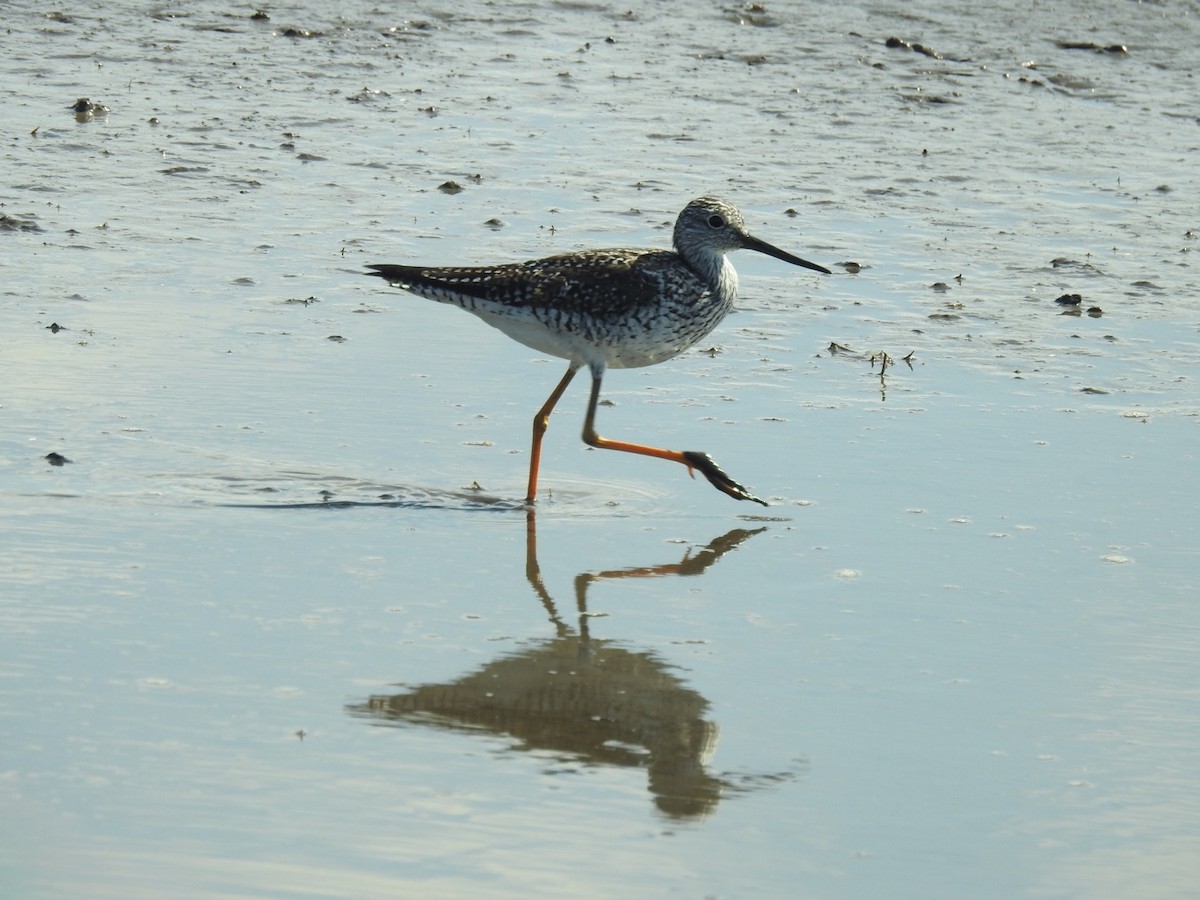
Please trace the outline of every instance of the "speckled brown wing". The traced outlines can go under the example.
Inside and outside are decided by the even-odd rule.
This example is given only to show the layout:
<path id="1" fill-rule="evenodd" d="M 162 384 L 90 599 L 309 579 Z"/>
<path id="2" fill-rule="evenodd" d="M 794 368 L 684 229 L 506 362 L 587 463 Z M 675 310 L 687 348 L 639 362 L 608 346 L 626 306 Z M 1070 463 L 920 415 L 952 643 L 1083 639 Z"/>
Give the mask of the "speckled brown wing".
<path id="1" fill-rule="evenodd" d="M 679 267 L 678 256 L 667 251 L 612 249 L 566 254 L 520 263 L 491 266 L 453 267 L 430 267 L 384 264 L 366 266 L 371 272 L 398 287 L 427 298 L 457 305 L 471 312 L 524 309 L 533 312 L 553 310 L 556 318 L 582 316 L 595 320 L 620 320 L 654 307 L 663 299 L 663 273 Z M 697 291 L 703 289 L 697 278 Z"/>

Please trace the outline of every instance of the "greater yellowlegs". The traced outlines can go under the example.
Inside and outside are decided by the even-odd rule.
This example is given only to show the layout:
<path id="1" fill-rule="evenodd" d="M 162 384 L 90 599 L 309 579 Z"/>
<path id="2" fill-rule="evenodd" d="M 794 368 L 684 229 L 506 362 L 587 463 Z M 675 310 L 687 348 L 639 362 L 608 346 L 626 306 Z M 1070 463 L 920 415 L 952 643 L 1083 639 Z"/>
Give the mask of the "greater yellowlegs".
<path id="1" fill-rule="evenodd" d="M 529 348 L 568 360 L 568 369 L 534 418 L 526 503 L 532 504 L 536 498 L 542 440 L 552 411 L 578 371 L 587 365 L 593 381 L 582 433 L 582 440 L 592 447 L 633 453 L 674 461 L 703 474 L 716 488 L 736 499 L 768 505 L 722 471 L 706 452 L 669 450 L 603 438 L 595 431 L 595 416 L 605 369 L 650 366 L 675 356 L 708 335 L 733 307 L 738 278 L 725 253 L 740 249 L 752 249 L 791 264 L 830 274 L 828 269 L 785 252 L 749 234 L 740 211 L 727 202 L 706 196 L 688 203 L 677 219 L 673 237 L 675 250 L 611 249 L 579 251 L 521 263 L 490 266 L 444 267 L 380 264 L 366 267 L 392 285 L 432 300 L 460 306 Z"/>

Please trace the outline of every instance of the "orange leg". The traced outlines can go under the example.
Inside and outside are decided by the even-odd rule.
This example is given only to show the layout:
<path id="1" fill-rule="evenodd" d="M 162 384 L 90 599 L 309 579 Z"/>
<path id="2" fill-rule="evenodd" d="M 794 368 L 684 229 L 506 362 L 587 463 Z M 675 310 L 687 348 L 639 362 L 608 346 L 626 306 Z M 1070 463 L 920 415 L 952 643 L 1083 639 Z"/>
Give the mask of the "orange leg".
<path id="1" fill-rule="evenodd" d="M 531 455 L 526 501 L 527 505 L 534 503 L 537 490 L 542 440 L 547 429 L 549 418 L 554 408 L 578 371 L 579 365 L 572 362 L 565 374 L 533 419 Z"/>
<path id="2" fill-rule="evenodd" d="M 705 453 L 697 451 L 677 451 L 606 439 L 597 434 L 594 423 L 598 403 L 603 372 L 593 369 L 591 392 L 583 429 L 582 438 L 588 445 L 597 448 L 638 454 L 680 463 L 688 468 L 689 475 L 694 476 L 694 470 L 698 470 L 719 490 L 736 499 L 753 501 L 765 506 L 766 502 L 748 492 L 746 488 L 732 479 Z M 565 384 L 559 386 L 551 400 L 556 400 Z M 570 371 L 569 376 L 575 373 Z"/>

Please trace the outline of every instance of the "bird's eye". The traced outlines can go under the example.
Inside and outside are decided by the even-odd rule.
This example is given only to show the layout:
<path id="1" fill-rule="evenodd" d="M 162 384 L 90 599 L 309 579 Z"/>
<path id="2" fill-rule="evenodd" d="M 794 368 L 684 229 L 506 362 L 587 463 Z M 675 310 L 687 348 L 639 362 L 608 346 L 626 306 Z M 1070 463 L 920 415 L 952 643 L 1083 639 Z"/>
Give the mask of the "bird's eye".
<path id="1" fill-rule="evenodd" d="M 708 219 L 708 224 L 713 228 L 720 228 L 725 225 L 725 221 L 723 217 L 717 214 L 713 214 Z"/>

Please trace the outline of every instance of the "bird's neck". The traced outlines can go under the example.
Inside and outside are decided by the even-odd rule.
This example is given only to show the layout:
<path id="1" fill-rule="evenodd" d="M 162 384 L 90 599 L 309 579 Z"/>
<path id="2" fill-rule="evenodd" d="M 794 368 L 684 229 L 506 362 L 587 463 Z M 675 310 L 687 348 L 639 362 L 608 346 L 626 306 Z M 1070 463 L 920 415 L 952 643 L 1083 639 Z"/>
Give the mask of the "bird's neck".
<path id="1" fill-rule="evenodd" d="M 685 247 L 677 247 L 677 250 L 688 266 L 706 285 L 711 293 L 719 297 L 727 304 L 732 304 L 736 296 L 738 285 L 738 278 L 735 270 L 726 256 L 722 254 L 688 252 Z"/>
<path id="2" fill-rule="evenodd" d="M 714 282 L 710 281 L 714 293 L 720 297 L 724 304 L 731 306 L 735 300 L 738 288 L 738 276 L 732 264 L 727 257 L 721 256 L 720 260 L 719 269 Z"/>

